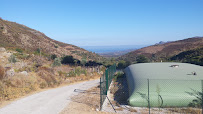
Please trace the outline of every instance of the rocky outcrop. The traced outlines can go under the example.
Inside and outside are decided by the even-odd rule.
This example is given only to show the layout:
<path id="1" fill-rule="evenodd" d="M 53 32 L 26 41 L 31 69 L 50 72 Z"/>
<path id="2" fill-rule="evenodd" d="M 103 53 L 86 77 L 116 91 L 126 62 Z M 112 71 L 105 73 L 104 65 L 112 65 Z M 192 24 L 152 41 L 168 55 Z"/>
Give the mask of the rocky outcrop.
<path id="1" fill-rule="evenodd" d="M 0 52 L 5 52 L 7 50 L 5 48 L 1 47 L 0 48 Z"/>

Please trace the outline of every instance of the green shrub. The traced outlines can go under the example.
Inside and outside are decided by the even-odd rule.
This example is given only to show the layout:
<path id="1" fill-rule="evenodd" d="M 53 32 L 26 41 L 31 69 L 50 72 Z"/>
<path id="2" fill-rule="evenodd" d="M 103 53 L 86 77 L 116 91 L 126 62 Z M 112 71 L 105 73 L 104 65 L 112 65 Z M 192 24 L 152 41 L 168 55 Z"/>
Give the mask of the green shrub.
<path id="1" fill-rule="evenodd" d="M 149 62 L 149 59 L 143 55 L 140 55 L 136 57 L 137 64 L 138 63 L 145 63 Z"/>
<path id="2" fill-rule="evenodd" d="M 22 53 L 14 53 L 13 56 L 14 54 L 17 58 L 21 59 L 25 59 L 24 60 L 29 58 L 30 56 L 30 55 Z"/>
<path id="3" fill-rule="evenodd" d="M 85 69 L 80 68 L 82 67 L 76 67 L 74 71 L 70 71 L 68 74 L 68 76 L 72 77 L 79 76 L 82 74 L 85 74 L 83 75 L 87 76 L 87 70 Z"/>
<path id="4" fill-rule="evenodd" d="M 120 60 L 117 66 L 118 69 L 124 69 L 130 65 L 132 63 L 128 61 L 121 60 L 121 62 Z"/>
<path id="5" fill-rule="evenodd" d="M 17 52 L 22 53 L 24 51 L 18 48 L 16 50 Z"/>
<path id="6" fill-rule="evenodd" d="M 76 69 L 75 67 L 75 74 L 79 76 L 80 76 L 81 72 L 81 67 L 77 67 Z"/>
<path id="7" fill-rule="evenodd" d="M 16 63 L 17 61 L 16 57 L 14 57 L 16 56 L 12 54 L 8 59 L 9 62 L 12 63 Z"/>
<path id="8" fill-rule="evenodd" d="M 82 70 L 81 73 L 85 75 L 86 77 L 87 75 L 87 70 Z"/>
<path id="9" fill-rule="evenodd" d="M 55 48 L 58 48 L 58 45 L 54 45 Z"/>
<path id="10" fill-rule="evenodd" d="M 53 54 L 51 56 L 52 61 L 53 59 L 54 61 L 56 57 L 57 59 L 57 55 Z"/>
<path id="11" fill-rule="evenodd" d="M 87 61 L 84 57 L 81 62 L 81 63 L 84 67 L 85 65 L 87 62 Z"/>
<path id="12" fill-rule="evenodd" d="M 118 78 L 122 78 L 124 75 L 124 73 L 122 72 L 117 72 L 117 73 L 114 78 L 114 79 L 116 82 Z"/>
<path id="13" fill-rule="evenodd" d="M 39 53 L 40 53 L 41 49 L 39 48 L 37 48 L 36 52 Z"/>
<path id="14" fill-rule="evenodd" d="M 68 74 L 69 77 L 75 77 L 76 75 L 77 74 L 73 72 L 75 71 L 70 71 Z"/>
<path id="15" fill-rule="evenodd" d="M 52 65 L 53 67 L 60 66 L 61 66 L 61 62 L 60 58 L 55 58 L 53 64 Z"/>
<path id="16" fill-rule="evenodd" d="M 64 64 L 74 64 L 74 60 L 76 60 L 72 57 L 74 56 L 65 56 L 64 58 L 63 56 L 61 63 Z"/>

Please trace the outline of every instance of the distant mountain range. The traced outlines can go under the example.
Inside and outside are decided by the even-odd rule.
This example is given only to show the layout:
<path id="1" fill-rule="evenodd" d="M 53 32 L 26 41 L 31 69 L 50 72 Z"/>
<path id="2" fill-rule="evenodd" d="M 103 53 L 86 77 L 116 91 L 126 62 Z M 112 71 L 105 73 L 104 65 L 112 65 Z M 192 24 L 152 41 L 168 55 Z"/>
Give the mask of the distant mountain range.
<path id="1" fill-rule="evenodd" d="M 115 46 L 80 46 L 83 48 L 89 51 L 94 52 L 104 57 L 118 57 L 127 53 L 133 51 L 137 49 L 139 49 L 146 46 L 147 45 L 117 45 Z"/>
<path id="2" fill-rule="evenodd" d="M 203 37 L 192 37 L 194 38 L 190 38 L 176 41 L 165 42 L 161 42 L 157 44 L 150 46 L 139 49 L 128 53 L 118 58 L 118 60 L 124 60 L 133 62 L 136 61 L 136 57 L 139 55 L 143 55 L 147 57 L 152 61 L 156 61 L 167 60 L 171 57 L 177 55 L 182 52 L 199 48 L 203 47 Z"/>
<path id="3" fill-rule="evenodd" d="M 102 59 L 102 57 L 94 53 L 88 51 L 84 49 L 73 45 L 60 42 L 52 39 L 48 37 L 43 33 L 36 30 L 32 29 L 28 27 L 17 23 L 4 20 L 0 18 L 0 47 L 11 48 L 15 48 L 13 49 L 19 48 L 27 51 L 28 52 L 34 52 L 38 49 L 40 48 L 41 49 L 43 53 L 48 54 L 48 55 L 55 54 L 59 56 L 67 55 L 71 55 L 75 58 L 79 59 L 86 58 L 89 60 L 95 60 Z"/>
<path id="4" fill-rule="evenodd" d="M 131 49 L 132 50 L 139 49 L 146 46 L 147 45 L 117 45 L 113 46 L 79 46 L 89 51 L 94 52 L 99 54 L 102 53 L 107 53 L 118 52 L 127 50 Z"/>

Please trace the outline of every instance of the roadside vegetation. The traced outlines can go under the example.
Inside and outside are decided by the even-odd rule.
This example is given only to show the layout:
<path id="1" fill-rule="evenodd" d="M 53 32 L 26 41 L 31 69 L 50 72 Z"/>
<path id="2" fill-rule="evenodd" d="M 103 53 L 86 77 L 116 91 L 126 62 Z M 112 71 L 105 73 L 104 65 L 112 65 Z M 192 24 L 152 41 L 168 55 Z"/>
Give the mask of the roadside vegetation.
<path id="1" fill-rule="evenodd" d="M 64 84 L 68 84 L 80 81 L 92 79 L 99 78 L 105 68 L 102 64 L 91 60 L 79 60 L 70 55 L 65 55 L 61 57 L 54 55 L 49 55 L 43 52 L 39 49 L 32 53 L 19 48 L 13 49 L 7 49 L 0 47 L 0 104 L 5 101 L 12 100 L 18 98 L 27 94 L 41 89 L 50 88 L 56 87 Z"/>
<path id="2" fill-rule="evenodd" d="M 177 55 L 174 56 L 170 58 L 171 61 L 175 61 L 180 62 L 189 63 L 203 66 L 203 48 L 200 48 L 192 50 L 182 52 Z"/>

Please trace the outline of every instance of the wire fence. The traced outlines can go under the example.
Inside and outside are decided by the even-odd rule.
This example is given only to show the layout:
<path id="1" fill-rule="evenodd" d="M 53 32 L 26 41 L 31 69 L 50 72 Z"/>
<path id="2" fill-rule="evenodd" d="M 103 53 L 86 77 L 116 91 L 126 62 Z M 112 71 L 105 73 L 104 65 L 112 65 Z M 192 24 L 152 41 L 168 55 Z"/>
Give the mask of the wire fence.
<path id="1" fill-rule="evenodd" d="M 100 111 L 102 108 L 102 106 L 107 96 L 107 94 L 108 90 L 113 78 L 116 71 L 116 64 L 113 65 L 106 69 L 104 73 L 101 77 L 100 80 Z"/>
<path id="2" fill-rule="evenodd" d="M 122 107 L 122 105 L 126 105 L 135 110 L 132 110 L 139 113 L 173 113 L 202 114 L 203 104 L 203 80 L 185 80 L 163 79 L 139 79 L 135 82 L 133 87 L 128 87 L 129 84 L 127 83 L 126 76 L 124 75 L 120 77 L 113 81 L 113 85 L 111 88 L 111 93 L 113 94 L 113 98 L 112 99 L 117 103 L 113 104 Z"/>

